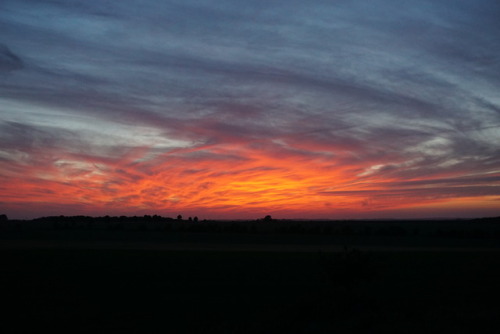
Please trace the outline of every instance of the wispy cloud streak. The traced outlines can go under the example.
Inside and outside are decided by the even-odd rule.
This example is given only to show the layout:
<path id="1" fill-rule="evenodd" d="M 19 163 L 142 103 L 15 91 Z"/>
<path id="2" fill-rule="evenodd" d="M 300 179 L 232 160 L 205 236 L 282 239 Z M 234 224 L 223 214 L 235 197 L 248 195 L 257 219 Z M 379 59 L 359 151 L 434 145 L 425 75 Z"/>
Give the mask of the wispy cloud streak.
<path id="1" fill-rule="evenodd" d="M 22 217 L 77 211 L 88 214 L 155 212 L 170 214 L 186 211 L 218 217 L 242 217 L 274 212 L 286 216 L 345 217 L 411 215 L 453 215 L 453 208 L 468 208 L 461 215 L 498 214 L 500 195 L 500 101 L 497 96 L 500 85 L 500 5 L 494 0 L 466 1 L 317 1 L 261 1 L 157 1 L 108 3 L 99 1 L 5 1 L 0 6 L 0 210 Z"/>

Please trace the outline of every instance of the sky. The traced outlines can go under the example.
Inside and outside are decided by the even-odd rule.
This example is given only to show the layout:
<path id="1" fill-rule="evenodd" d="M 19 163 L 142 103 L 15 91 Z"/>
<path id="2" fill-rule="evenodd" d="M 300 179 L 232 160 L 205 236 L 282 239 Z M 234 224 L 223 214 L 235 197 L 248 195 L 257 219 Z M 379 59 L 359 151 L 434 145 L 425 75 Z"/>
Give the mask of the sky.
<path id="1" fill-rule="evenodd" d="M 208 219 L 243 219 L 260 217 L 334 219 L 448 217 L 479 217 L 500 215 L 500 2 L 496 0 L 350 0 L 203 1 L 1 0 L 0 5 L 0 213 L 23 219 L 54 215 L 132 215 L 195 216 Z"/>

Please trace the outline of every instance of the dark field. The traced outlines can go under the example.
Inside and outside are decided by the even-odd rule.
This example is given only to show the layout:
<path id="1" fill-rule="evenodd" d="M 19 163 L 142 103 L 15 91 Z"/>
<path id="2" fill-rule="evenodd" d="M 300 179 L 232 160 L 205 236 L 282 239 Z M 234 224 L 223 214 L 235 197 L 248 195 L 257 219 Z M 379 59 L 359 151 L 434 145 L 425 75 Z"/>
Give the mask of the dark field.
<path id="1" fill-rule="evenodd" d="M 213 222 L 193 224 L 186 222 L 132 222 L 120 225 L 111 222 L 87 224 L 79 218 L 62 218 L 44 223 L 9 221 L 0 230 L 0 282 L 2 289 L 1 333 L 34 333 L 43 331 L 73 333 L 413 333 L 499 333 L 500 327 L 500 232 L 497 218 L 477 221 L 427 222 L 322 222 L 313 223 Z"/>
<path id="2" fill-rule="evenodd" d="M 338 253 L 157 251 L 153 250 L 3 249 L 0 256 L 0 280 L 2 288 L 2 303 L 7 309 L 2 316 L 3 333 L 31 333 L 43 330 L 60 330 L 70 333 L 112 332 L 165 333 L 349 333 L 355 332 L 378 333 L 422 333 L 439 332 L 470 333 L 497 333 L 499 328 L 500 298 L 500 252 L 366 252 L 346 251 Z"/>

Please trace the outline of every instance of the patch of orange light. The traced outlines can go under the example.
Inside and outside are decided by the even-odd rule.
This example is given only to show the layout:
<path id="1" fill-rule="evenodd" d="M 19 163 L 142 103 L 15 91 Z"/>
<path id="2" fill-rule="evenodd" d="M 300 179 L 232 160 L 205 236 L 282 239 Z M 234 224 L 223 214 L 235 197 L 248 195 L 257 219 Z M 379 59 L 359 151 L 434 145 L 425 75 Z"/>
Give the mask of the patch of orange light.
<path id="1" fill-rule="evenodd" d="M 2 179 L 0 202 L 24 205 L 50 203 L 83 205 L 92 215 L 92 211 L 133 212 L 134 210 L 173 213 L 191 210 L 201 210 L 214 213 L 233 212 L 236 217 L 241 210 L 289 211 L 293 213 L 302 212 L 304 217 L 309 212 L 317 212 L 327 216 L 338 211 L 355 213 L 361 211 L 372 211 L 410 207 L 443 208 L 454 208 L 466 206 L 478 208 L 492 208 L 499 203 L 494 196 L 458 197 L 439 198 L 422 191 L 427 186 L 394 188 L 400 180 L 393 176 L 360 178 L 359 171 L 369 167 L 361 165 L 341 165 L 333 158 L 320 156 L 307 159 L 301 156 L 287 155 L 278 156 L 249 149 L 236 152 L 240 158 L 220 158 L 220 153 L 232 153 L 231 148 L 212 155 L 168 154 L 145 160 L 146 150 L 137 150 L 120 160 L 113 162 L 104 160 L 67 162 L 78 158 L 68 157 L 65 163 L 26 167 L 19 173 Z"/>

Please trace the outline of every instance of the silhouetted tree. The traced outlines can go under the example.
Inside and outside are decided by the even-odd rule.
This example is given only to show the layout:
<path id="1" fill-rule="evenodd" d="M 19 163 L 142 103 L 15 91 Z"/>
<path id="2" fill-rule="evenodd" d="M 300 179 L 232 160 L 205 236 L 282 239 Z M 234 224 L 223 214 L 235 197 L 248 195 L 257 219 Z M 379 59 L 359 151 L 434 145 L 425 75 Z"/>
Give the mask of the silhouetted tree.
<path id="1" fill-rule="evenodd" d="M 7 215 L 3 214 L 1 214 L 0 217 L 0 222 L 4 222 L 8 221 L 8 219 Z"/>
<path id="2" fill-rule="evenodd" d="M 193 218 L 194 222 L 198 222 L 198 217 L 196 216 Z"/>
<path id="3" fill-rule="evenodd" d="M 179 214 L 177 217 L 177 220 L 182 220 L 182 215 Z"/>
<path id="4" fill-rule="evenodd" d="M 263 220 L 267 222 L 272 221 L 272 219 L 271 215 L 266 215 Z"/>

